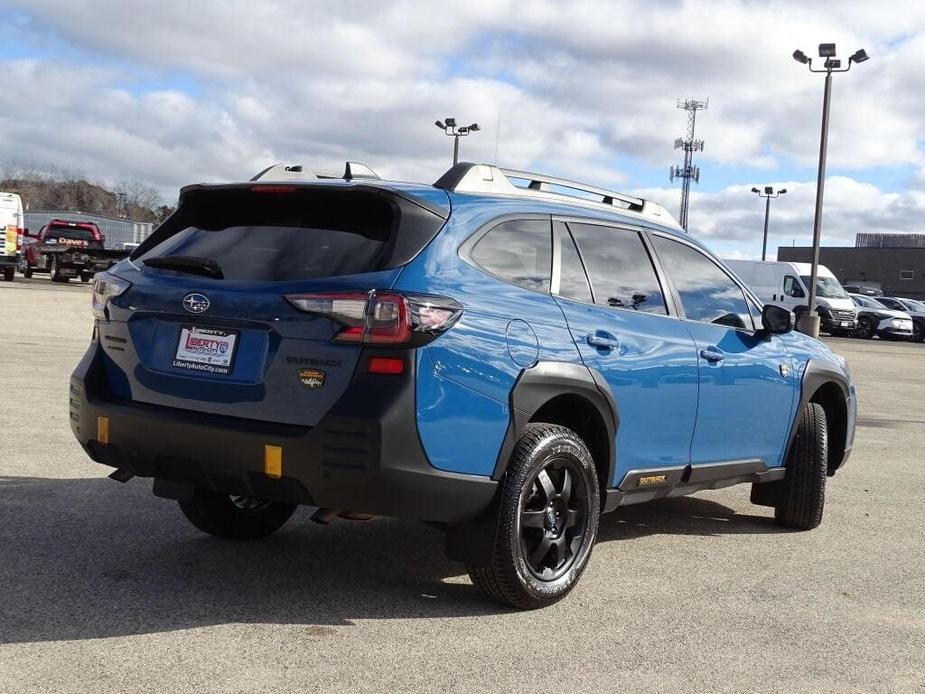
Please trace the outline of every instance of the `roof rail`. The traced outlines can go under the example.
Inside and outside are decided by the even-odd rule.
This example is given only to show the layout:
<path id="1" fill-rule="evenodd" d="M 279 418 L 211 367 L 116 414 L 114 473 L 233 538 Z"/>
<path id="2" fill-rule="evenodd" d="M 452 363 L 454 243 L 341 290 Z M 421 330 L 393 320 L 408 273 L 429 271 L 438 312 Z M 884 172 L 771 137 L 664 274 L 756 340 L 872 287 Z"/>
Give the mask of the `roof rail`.
<path id="1" fill-rule="evenodd" d="M 265 180 L 303 180 L 336 179 L 352 180 L 357 179 L 377 179 L 381 178 L 369 167 L 363 163 L 347 161 L 343 175 L 327 170 L 309 169 L 301 165 L 274 164 L 256 174 L 250 181 Z"/>
<path id="2" fill-rule="evenodd" d="M 565 179 L 517 170 L 501 168 L 491 165 L 462 162 L 449 169 L 434 185 L 452 192 L 515 195 L 556 199 L 568 198 L 569 203 L 605 206 L 612 211 L 631 212 L 676 227 L 677 222 L 667 210 L 656 203 L 640 198 Z M 525 181 L 527 186 L 514 184 L 511 179 Z"/>

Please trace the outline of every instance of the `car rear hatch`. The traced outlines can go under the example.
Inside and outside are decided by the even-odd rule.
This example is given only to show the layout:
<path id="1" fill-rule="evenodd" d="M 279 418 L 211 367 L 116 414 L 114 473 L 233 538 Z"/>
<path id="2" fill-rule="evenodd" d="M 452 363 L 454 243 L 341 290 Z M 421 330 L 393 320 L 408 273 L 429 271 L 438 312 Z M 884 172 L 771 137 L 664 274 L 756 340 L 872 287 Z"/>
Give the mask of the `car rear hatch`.
<path id="1" fill-rule="evenodd" d="M 313 425 L 334 405 L 350 383 L 364 344 L 350 335 L 349 316 L 359 311 L 361 322 L 369 291 L 390 289 L 404 265 L 428 243 L 443 224 L 449 211 L 385 187 L 340 183 L 288 184 L 253 184 L 225 186 L 200 186 L 184 189 L 178 210 L 127 260 L 111 272 L 131 284 L 107 303 L 99 328 L 110 391 L 118 398 L 156 405 L 278 423 Z M 324 304 L 330 311 L 305 310 Z M 346 320 L 335 320 L 331 315 L 348 315 Z"/>

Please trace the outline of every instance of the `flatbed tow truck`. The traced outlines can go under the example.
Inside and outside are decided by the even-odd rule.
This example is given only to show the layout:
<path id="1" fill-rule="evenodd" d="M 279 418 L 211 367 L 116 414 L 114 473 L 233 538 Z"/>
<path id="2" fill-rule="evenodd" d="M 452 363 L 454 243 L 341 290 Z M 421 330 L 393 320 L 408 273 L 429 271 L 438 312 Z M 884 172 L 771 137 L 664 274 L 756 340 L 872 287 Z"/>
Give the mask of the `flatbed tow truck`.
<path id="1" fill-rule="evenodd" d="M 70 279 L 79 277 L 83 283 L 89 282 L 96 272 L 104 271 L 129 254 L 130 250 L 105 249 L 105 238 L 94 223 L 53 219 L 36 234 L 24 233 L 23 250 L 20 269 L 25 277 L 30 278 L 34 272 L 48 272 L 53 282 L 66 282 Z"/>

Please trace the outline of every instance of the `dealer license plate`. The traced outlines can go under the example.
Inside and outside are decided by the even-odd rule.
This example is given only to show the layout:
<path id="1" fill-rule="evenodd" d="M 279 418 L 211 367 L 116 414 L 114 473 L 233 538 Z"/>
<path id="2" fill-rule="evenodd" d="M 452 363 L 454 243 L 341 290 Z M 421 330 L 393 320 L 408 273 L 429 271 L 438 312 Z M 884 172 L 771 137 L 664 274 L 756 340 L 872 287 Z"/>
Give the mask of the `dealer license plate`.
<path id="1" fill-rule="evenodd" d="M 842 327 L 851 327 L 852 324 L 851 321 L 842 321 L 841 324 Z"/>
<path id="2" fill-rule="evenodd" d="M 233 367 L 238 335 L 236 331 L 194 326 L 182 326 L 178 345 L 173 363 L 174 367 L 194 371 L 224 375 L 229 374 Z"/>

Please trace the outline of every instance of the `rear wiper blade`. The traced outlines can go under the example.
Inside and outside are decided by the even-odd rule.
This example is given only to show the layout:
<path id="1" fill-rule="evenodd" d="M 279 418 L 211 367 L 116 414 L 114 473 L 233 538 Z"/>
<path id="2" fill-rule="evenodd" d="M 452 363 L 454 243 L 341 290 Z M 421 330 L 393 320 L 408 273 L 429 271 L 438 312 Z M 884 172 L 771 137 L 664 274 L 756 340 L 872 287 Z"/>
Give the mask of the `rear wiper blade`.
<path id="1" fill-rule="evenodd" d="M 215 279 L 224 279 L 222 268 L 215 260 L 193 256 L 176 255 L 150 258 L 143 261 L 146 266 L 171 270 L 209 277 Z"/>

